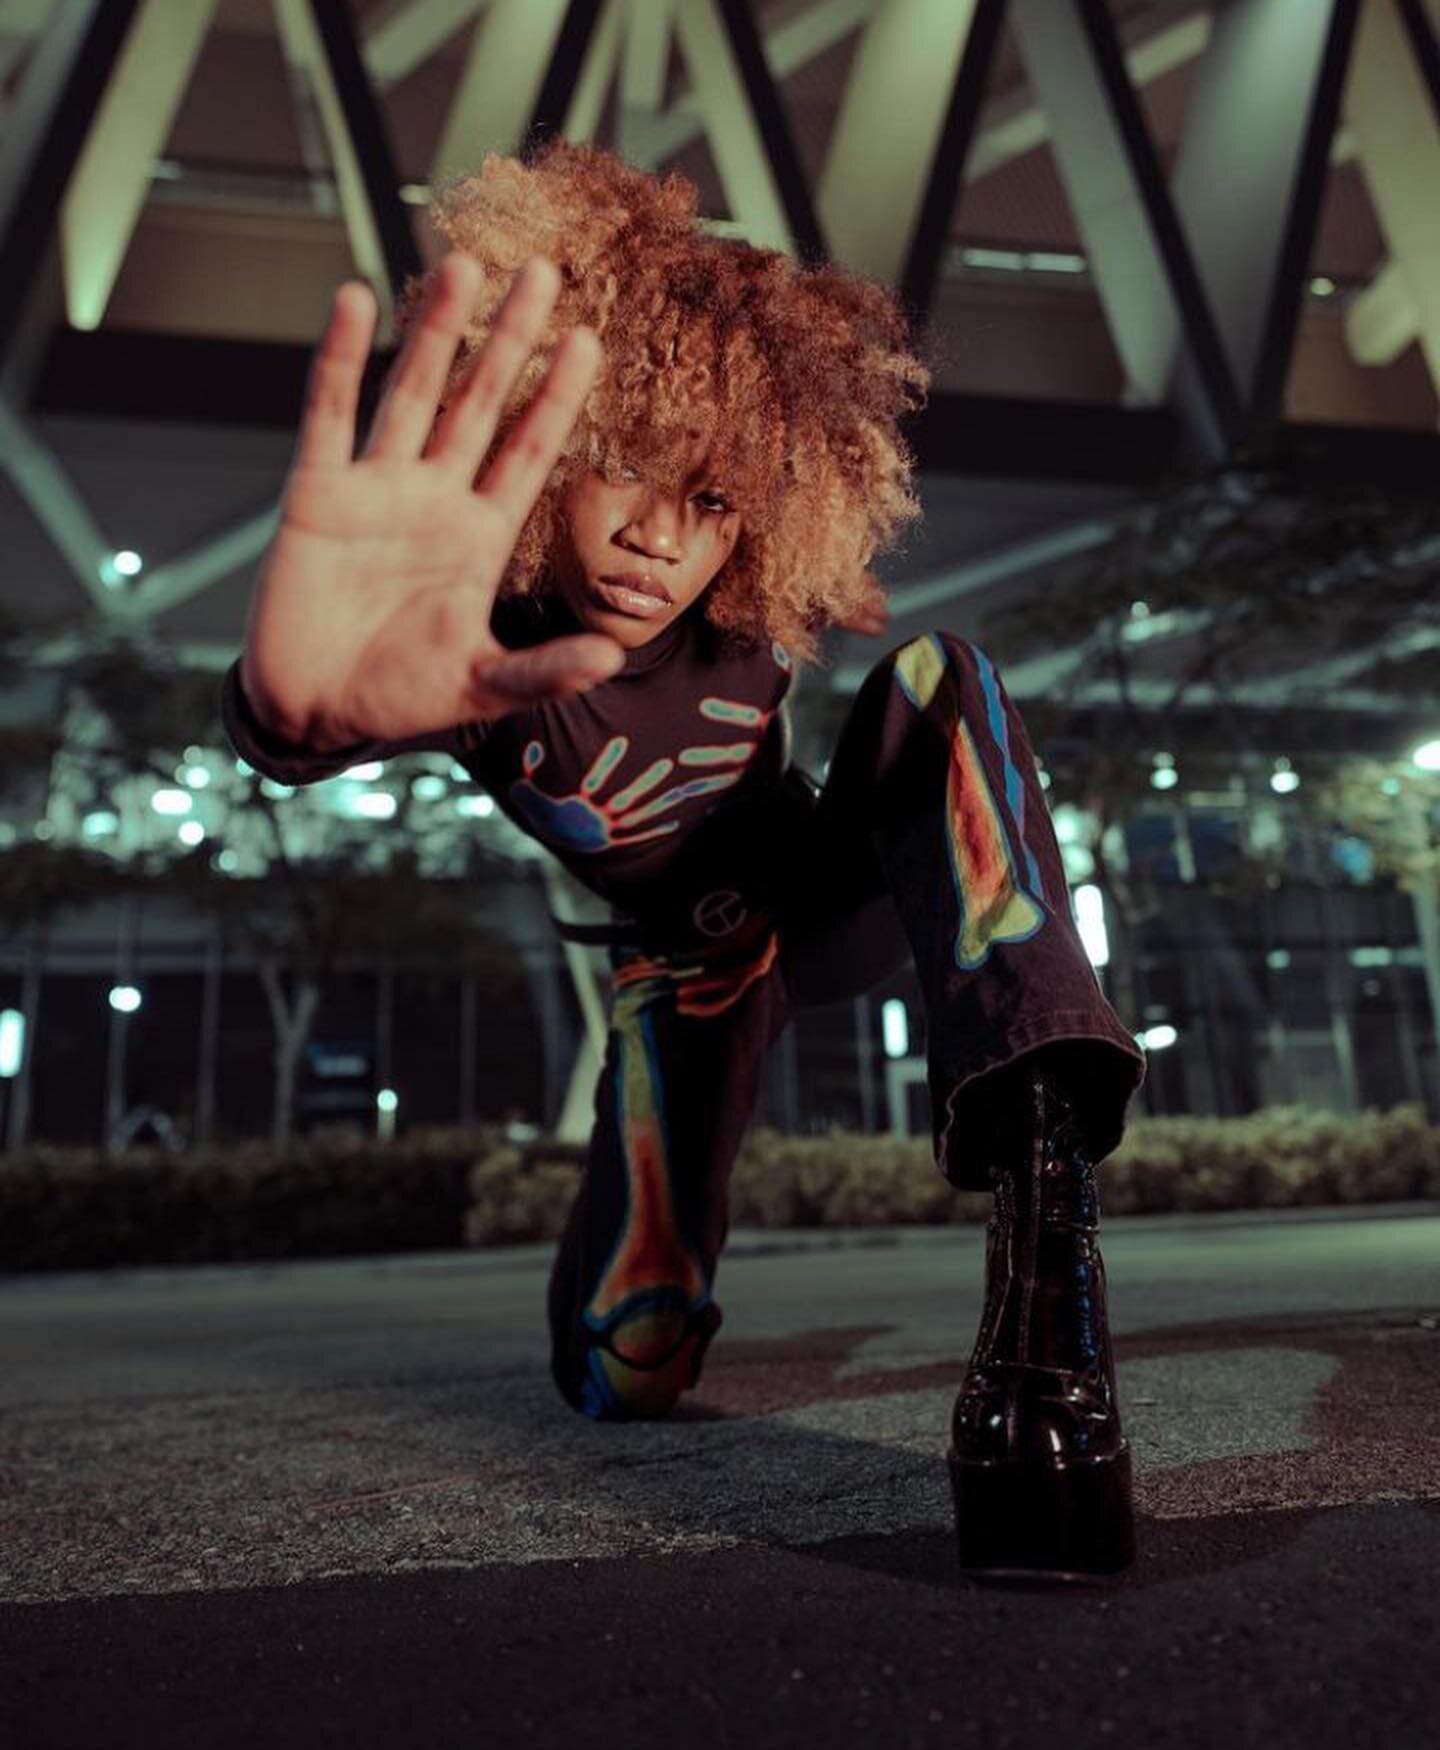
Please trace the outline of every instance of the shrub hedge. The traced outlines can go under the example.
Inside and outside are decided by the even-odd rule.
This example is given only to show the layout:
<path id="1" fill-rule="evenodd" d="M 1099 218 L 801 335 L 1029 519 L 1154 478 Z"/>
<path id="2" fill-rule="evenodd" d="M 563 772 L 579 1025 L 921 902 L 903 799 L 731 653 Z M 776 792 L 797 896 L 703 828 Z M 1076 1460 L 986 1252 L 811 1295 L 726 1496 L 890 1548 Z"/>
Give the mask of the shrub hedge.
<path id="1" fill-rule="evenodd" d="M 128 1265 L 335 1256 L 542 1241 L 557 1238 L 577 1184 L 584 1148 L 543 1140 L 518 1145 L 493 1128 L 414 1130 L 384 1146 L 355 1132 L 299 1142 L 280 1160 L 259 1142 L 175 1154 L 144 1147 L 108 1159 L 97 1150 L 40 1147 L 0 1158 L 0 1271 L 22 1272 Z M 1176 1212 L 1440 1198 L 1440 1133 L 1414 1105 L 1351 1116 L 1275 1107 L 1240 1118 L 1134 1118 L 1120 1147 L 1099 1168 L 1102 1213 Z M 937 1224 L 986 1219 L 989 1193 L 956 1193 L 938 1173 L 929 1141 L 835 1132 L 801 1137 L 757 1128 L 745 1141 L 731 1180 L 731 1226 L 804 1227 Z"/>

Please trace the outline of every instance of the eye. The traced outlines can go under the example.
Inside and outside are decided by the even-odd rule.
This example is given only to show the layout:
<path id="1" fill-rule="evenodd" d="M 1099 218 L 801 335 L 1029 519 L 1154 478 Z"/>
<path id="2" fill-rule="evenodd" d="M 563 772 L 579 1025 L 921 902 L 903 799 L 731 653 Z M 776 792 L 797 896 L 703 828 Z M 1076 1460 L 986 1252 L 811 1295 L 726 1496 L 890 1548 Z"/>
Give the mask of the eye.
<path id="1" fill-rule="evenodd" d="M 729 502 L 721 494 L 714 492 L 703 492 L 696 495 L 696 502 L 707 500 L 711 502 L 702 504 L 702 508 L 708 515 L 722 515 L 728 513 L 732 508 Z"/>

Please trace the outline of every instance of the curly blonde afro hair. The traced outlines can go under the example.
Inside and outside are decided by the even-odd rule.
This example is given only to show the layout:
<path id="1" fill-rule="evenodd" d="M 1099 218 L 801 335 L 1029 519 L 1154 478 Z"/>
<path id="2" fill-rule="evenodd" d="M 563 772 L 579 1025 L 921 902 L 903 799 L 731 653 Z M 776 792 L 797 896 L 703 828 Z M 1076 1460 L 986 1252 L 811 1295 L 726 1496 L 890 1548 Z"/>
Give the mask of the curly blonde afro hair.
<path id="1" fill-rule="evenodd" d="M 896 426 L 901 415 L 923 404 L 930 373 L 911 351 L 904 309 L 888 288 L 834 265 L 805 267 L 783 253 L 708 235 L 697 224 L 698 190 L 678 171 L 661 179 L 595 147 L 553 139 L 525 160 L 489 154 L 478 170 L 443 184 L 429 210 L 435 229 L 483 269 L 482 289 L 450 371 L 442 406 L 462 385 L 519 267 L 534 253 L 546 254 L 561 270 L 562 284 L 549 324 L 506 405 L 500 438 L 528 405 L 563 334 L 581 322 L 596 329 L 605 352 L 598 376 L 558 463 L 524 527 L 502 587 L 507 595 L 543 590 L 566 492 L 588 470 L 615 481 L 629 468 L 667 490 L 679 490 L 696 437 L 705 435 L 726 496 L 741 516 L 741 537 L 703 599 L 705 615 L 719 631 L 754 644 L 778 638 L 799 661 L 817 662 L 817 631 L 856 610 L 867 595 L 866 565 L 920 509 L 910 487 L 913 459 Z M 397 339 L 416 321 L 436 269 L 407 281 L 396 306 Z"/>

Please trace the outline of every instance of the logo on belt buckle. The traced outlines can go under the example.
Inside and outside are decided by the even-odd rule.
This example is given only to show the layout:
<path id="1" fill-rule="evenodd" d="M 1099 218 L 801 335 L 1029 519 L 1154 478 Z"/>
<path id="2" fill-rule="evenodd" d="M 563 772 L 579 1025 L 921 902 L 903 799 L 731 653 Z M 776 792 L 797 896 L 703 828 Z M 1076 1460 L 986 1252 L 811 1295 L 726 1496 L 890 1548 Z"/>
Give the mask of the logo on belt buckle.
<path id="1" fill-rule="evenodd" d="M 732 933 L 741 926 L 749 914 L 741 894 L 734 890 L 717 890 L 704 896 L 693 909 L 692 920 L 698 930 L 709 937 L 720 937 Z"/>

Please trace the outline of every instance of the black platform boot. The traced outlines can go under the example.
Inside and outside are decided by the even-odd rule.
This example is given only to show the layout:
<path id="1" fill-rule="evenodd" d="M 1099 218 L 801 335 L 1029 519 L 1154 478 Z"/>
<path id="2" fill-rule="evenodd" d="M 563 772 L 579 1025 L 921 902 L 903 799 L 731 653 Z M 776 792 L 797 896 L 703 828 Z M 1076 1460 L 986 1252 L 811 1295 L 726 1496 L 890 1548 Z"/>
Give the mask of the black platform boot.
<path id="1" fill-rule="evenodd" d="M 1106 1311 L 1104 1264 L 1096 1241 L 1099 1207 L 1094 1172 L 1072 1098 L 1040 1052 L 998 1072 L 986 1141 L 995 1205 L 987 1233 L 985 1301 L 978 1337 L 954 1410 L 950 1454 L 961 1569 L 970 1577 L 1085 1580 L 1120 1572 L 1134 1560 L 1131 1453 L 1121 1431 Z"/>

